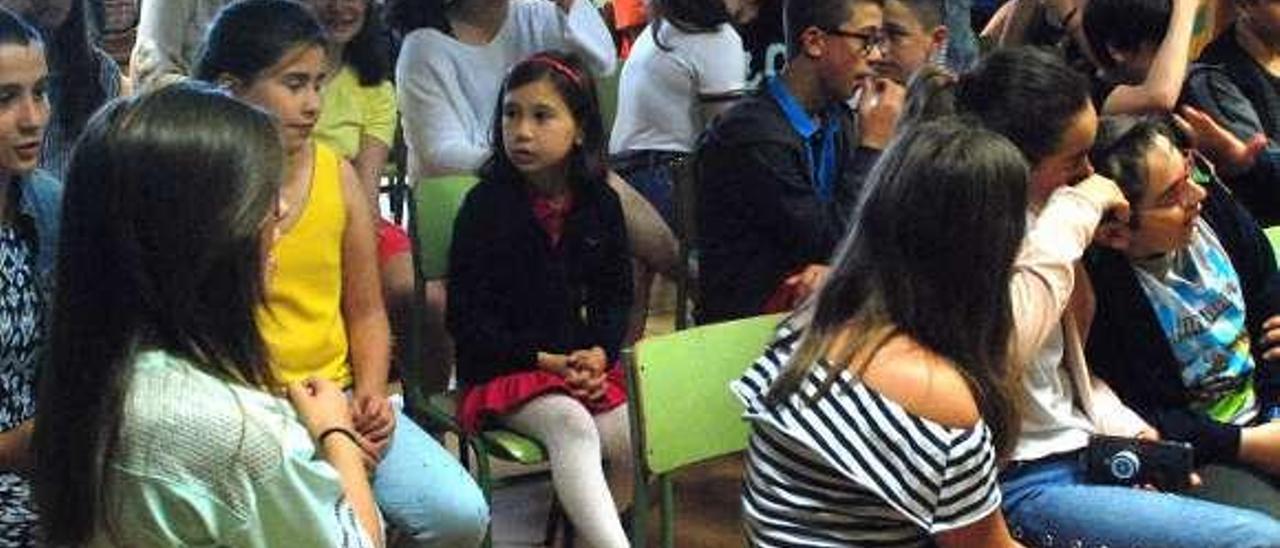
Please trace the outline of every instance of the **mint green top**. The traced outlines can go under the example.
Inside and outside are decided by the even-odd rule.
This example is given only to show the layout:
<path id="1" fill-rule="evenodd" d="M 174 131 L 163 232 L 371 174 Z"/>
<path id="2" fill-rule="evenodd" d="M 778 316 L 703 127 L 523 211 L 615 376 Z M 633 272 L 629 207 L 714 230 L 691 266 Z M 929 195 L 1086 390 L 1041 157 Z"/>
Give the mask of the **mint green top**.
<path id="1" fill-rule="evenodd" d="M 227 382 L 200 371 L 183 360 L 155 350 L 139 353 L 124 406 L 118 454 L 104 479 L 111 485 L 112 502 L 104 511 L 118 537 L 111 539 L 101 530 L 91 546 L 154 546 L 211 545 L 241 547 L 303 546 L 372 547 L 344 496 L 336 470 L 317 457 L 315 447 L 287 401 L 247 386 Z"/>

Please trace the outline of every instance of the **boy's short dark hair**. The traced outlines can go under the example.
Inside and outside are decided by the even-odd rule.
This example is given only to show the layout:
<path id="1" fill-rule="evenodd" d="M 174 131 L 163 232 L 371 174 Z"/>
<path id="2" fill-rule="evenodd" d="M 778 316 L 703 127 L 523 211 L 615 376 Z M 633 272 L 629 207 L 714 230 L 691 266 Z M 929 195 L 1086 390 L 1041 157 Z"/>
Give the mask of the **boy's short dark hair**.
<path id="1" fill-rule="evenodd" d="M 785 0 L 783 8 L 783 21 L 787 45 L 788 59 L 794 58 L 799 52 L 799 35 L 811 26 L 821 29 L 835 29 L 849 19 L 854 3 L 870 3 L 882 7 L 885 0 Z"/>
<path id="2" fill-rule="evenodd" d="M 1105 70 L 1115 66 L 1115 61 L 1111 56 L 1108 47 L 1124 51 L 1137 51 L 1144 43 L 1159 44 L 1167 31 L 1172 11 L 1171 0 L 1090 0 L 1084 9 L 1083 28 L 1093 54 Z"/>
<path id="3" fill-rule="evenodd" d="M 943 0 L 898 0 L 908 7 L 926 30 L 932 29 L 944 24 L 945 20 L 945 9 Z"/>
<path id="4" fill-rule="evenodd" d="M 1176 146 L 1180 148 L 1188 144 L 1176 130 L 1168 118 L 1160 116 L 1113 115 L 1102 117 L 1099 122 L 1097 136 L 1090 152 L 1090 161 L 1098 173 L 1115 181 L 1125 197 L 1132 204 L 1136 204 L 1146 193 L 1148 187 L 1146 153 L 1155 146 L 1157 136 L 1163 136 Z M 1131 228 L 1139 228 L 1139 215 L 1130 215 Z"/>

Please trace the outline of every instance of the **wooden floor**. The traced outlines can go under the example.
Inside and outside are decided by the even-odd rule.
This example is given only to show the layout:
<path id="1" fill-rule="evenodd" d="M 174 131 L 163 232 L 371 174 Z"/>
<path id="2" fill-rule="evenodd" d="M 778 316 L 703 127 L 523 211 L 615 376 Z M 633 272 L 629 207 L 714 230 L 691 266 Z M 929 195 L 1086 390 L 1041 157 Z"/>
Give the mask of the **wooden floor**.
<path id="1" fill-rule="evenodd" d="M 675 546 L 682 548 L 713 548 L 743 546 L 740 515 L 740 502 L 742 463 L 740 455 L 692 466 L 675 476 L 676 516 Z M 550 500 L 550 483 L 544 480 L 511 487 L 495 492 L 492 507 L 495 546 L 505 547 L 543 546 Z M 673 327 L 674 286 L 659 281 L 655 286 L 651 301 L 651 313 L 645 334 L 654 335 L 670 332 Z M 657 502 L 651 506 L 647 538 L 649 546 L 658 546 L 660 521 Z M 509 468 L 503 468 L 506 473 L 518 472 Z"/>
<path id="2" fill-rule="evenodd" d="M 711 548 L 744 546 L 740 529 L 740 509 L 741 457 L 734 456 L 694 466 L 678 474 L 675 479 L 677 517 L 675 535 L 676 547 Z M 550 485 L 545 480 L 506 488 L 496 492 L 491 507 L 493 517 L 494 545 L 500 547 L 526 547 L 543 545 L 550 498 Z M 649 546 L 657 546 L 659 537 L 658 508 L 656 504 L 651 506 L 648 531 Z"/>

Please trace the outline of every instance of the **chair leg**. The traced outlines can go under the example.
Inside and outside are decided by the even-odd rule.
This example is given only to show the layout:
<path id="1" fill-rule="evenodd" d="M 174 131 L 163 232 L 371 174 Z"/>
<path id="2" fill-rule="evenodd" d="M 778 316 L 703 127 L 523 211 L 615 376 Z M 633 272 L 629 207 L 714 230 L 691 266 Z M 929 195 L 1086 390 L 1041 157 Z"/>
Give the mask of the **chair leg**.
<path id="1" fill-rule="evenodd" d="M 550 507 L 548 515 L 546 528 L 544 534 L 544 540 L 543 544 L 548 548 L 554 548 L 556 532 L 558 532 L 560 523 L 563 516 L 563 510 L 553 488 L 551 495 Z"/>
<path id="2" fill-rule="evenodd" d="M 477 437 L 470 440 L 470 446 L 475 452 L 474 458 L 477 466 L 477 479 L 487 504 L 492 505 L 492 481 L 489 461 L 482 441 Z M 482 548 L 491 548 L 493 543 L 492 534 L 492 519 L 490 519 L 484 540 L 482 544 Z M 460 452 L 467 454 L 466 446 L 460 444 Z"/>
<path id="3" fill-rule="evenodd" d="M 633 547 L 646 547 L 646 534 L 647 518 L 649 510 L 649 491 L 646 478 L 641 466 L 637 464 L 631 516 L 631 543 Z"/>
<path id="4" fill-rule="evenodd" d="M 660 505 L 661 509 L 662 529 L 662 546 L 665 548 L 671 548 L 675 546 L 674 537 L 675 524 L 674 499 L 674 490 L 673 483 L 669 474 L 663 474 L 658 477 L 659 487 L 661 491 L 661 500 Z"/>
<path id="5" fill-rule="evenodd" d="M 564 539 L 563 548 L 574 548 L 576 541 L 576 532 L 575 528 L 570 520 L 565 519 L 563 528 L 564 534 Z"/>

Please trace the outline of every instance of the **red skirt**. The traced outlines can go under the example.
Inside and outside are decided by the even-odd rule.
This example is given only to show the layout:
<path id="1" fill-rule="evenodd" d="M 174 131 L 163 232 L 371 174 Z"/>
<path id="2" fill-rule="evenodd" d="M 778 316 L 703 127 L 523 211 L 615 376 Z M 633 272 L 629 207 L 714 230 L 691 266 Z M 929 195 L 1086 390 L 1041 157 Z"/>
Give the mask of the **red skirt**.
<path id="1" fill-rule="evenodd" d="M 411 241 L 407 233 L 403 228 L 380 217 L 377 221 L 377 241 L 379 265 L 383 265 L 389 260 L 399 254 L 411 252 Z"/>
<path id="2" fill-rule="evenodd" d="M 468 387 L 463 390 L 457 415 L 463 429 L 469 433 L 479 432 L 489 418 L 513 413 L 525 403 L 539 396 L 554 392 L 569 393 L 562 376 L 540 370 L 529 370 L 497 377 L 482 385 Z M 616 361 L 606 373 L 605 391 L 600 399 L 589 402 L 580 402 L 593 414 L 599 414 L 613 409 L 626 402 L 625 377 L 621 367 Z"/>

